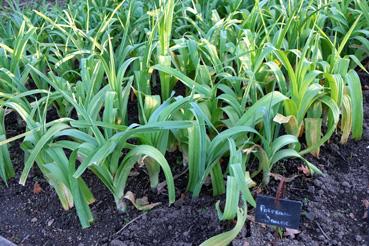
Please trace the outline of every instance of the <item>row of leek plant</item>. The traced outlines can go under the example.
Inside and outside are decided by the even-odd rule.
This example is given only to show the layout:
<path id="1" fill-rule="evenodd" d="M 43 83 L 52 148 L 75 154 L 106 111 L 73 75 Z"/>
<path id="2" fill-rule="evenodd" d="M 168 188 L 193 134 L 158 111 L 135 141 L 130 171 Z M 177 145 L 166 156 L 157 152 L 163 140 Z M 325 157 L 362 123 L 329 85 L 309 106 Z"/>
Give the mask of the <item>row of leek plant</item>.
<path id="1" fill-rule="evenodd" d="M 363 64 L 369 50 L 365 28 L 368 22 L 367 5 L 364 1 L 289 1 L 289 5 L 279 1 L 163 1 L 97 1 L 71 2 L 64 11 L 59 8 L 20 12 L 16 7 L 1 18 L 5 24 L 0 29 L 0 146 L 0 176 L 5 182 L 15 174 L 8 152 L 8 143 L 23 138 L 22 148 L 26 157 L 20 181 L 24 185 L 32 167 L 36 164 L 57 194 L 64 209 L 75 207 L 83 227 L 88 227 L 94 220 L 88 204 L 94 203 L 93 193 L 83 179 L 86 170 L 91 170 L 112 194 L 119 210 L 125 210 L 123 198 L 128 177 L 135 164 L 146 168 L 153 189 L 159 185 L 159 172 L 163 171 L 167 184 L 169 204 L 175 201 L 175 186 L 170 163 L 164 158 L 168 151 L 179 149 L 188 163 L 188 192 L 198 197 L 206 180 L 210 176 L 214 195 L 226 193 L 226 203 L 223 212 L 217 204 L 220 220 L 239 219 L 235 229 L 205 243 L 210 245 L 215 240 L 227 242 L 237 235 L 246 218 L 247 205 L 256 206 L 251 190 L 256 176 L 262 175 L 262 184 L 267 186 L 272 168 L 281 160 L 287 158 L 299 158 L 313 173 L 320 173 L 318 168 L 302 157 L 309 153 L 319 157 L 319 149 L 339 127 L 342 133 L 341 142 L 346 143 L 351 132 L 354 139 L 360 139 L 362 132 L 363 112 L 360 80 L 354 68 L 358 66 L 365 71 Z M 26 131 L 18 136 L 6 139 L 5 115 L 11 111 L 17 112 L 26 124 Z M 138 113 L 137 117 L 128 114 L 128 102 L 132 96 L 136 98 Z M 50 122 L 46 119 L 50 108 L 57 112 L 59 119 Z M 180 84 L 187 88 L 182 96 L 171 93 Z M 251 164 L 256 159 L 258 164 L 256 170 L 251 169 Z M 160 93 L 154 94 L 154 86 L 160 86 Z M 228 158 L 226 166 L 221 161 Z M 137 121 L 131 125 L 131 117 Z M 302 135 L 306 140 L 300 143 Z"/>

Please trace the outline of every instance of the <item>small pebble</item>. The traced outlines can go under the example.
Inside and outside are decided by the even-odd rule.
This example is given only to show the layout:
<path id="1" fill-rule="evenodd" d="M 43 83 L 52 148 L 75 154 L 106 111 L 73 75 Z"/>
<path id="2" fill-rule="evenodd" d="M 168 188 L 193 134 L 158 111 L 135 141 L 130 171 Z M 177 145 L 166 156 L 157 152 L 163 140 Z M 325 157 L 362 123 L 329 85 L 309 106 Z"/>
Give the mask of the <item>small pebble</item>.
<path id="1" fill-rule="evenodd" d="M 52 219 L 48 221 L 47 224 L 49 226 L 51 226 L 53 224 L 54 220 L 55 219 Z"/>
<path id="2" fill-rule="evenodd" d="M 342 185 L 345 187 L 350 188 L 350 184 L 346 181 L 345 181 L 341 183 L 343 184 Z"/>
<path id="3" fill-rule="evenodd" d="M 34 223 L 37 221 L 37 218 L 35 217 L 31 219 L 31 222 Z"/>
<path id="4" fill-rule="evenodd" d="M 356 235 L 355 239 L 356 239 L 357 242 L 361 242 L 362 241 L 362 237 L 360 235 Z"/>

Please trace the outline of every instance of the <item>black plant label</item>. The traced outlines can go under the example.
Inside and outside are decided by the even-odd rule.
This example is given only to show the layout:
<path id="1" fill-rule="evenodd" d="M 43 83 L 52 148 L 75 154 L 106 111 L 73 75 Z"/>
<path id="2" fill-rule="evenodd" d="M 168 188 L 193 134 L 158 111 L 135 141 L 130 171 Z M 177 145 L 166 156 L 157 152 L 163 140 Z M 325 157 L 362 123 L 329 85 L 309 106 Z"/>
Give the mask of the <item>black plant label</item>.
<path id="1" fill-rule="evenodd" d="M 302 203 L 298 201 L 283 199 L 276 200 L 275 197 L 264 196 L 258 195 L 256 201 L 257 204 L 255 218 L 256 222 L 266 224 L 273 225 L 285 228 L 298 229 L 300 222 Z"/>

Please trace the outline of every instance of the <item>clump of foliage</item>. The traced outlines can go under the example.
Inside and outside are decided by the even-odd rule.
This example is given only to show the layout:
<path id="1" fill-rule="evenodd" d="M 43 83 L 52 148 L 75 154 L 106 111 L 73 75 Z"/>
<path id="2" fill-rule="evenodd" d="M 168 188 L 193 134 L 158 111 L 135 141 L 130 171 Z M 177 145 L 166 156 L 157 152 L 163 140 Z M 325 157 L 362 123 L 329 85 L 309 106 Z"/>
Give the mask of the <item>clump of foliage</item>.
<path id="1" fill-rule="evenodd" d="M 237 219 L 237 225 L 233 230 L 209 240 L 204 245 L 230 242 L 240 231 L 246 219 L 247 205 L 256 206 L 251 190 L 255 183 L 253 179 L 260 175 L 264 186 L 268 184 L 271 171 L 282 159 L 299 158 L 314 175 L 321 171 L 303 157 L 310 153 L 319 157 L 319 148 L 336 132 L 342 132 L 341 142 L 346 143 L 351 133 L 355 140 L 362 138 L 363 104 L 360 80 L 354 69 L 358 66 L 366 71 L 362 63 L 368 57 L 369 49 L 369 5 L 363 0 L 325 1 L 294 0 L 290 1 L 260 1 L 238 0 L 227 1 L 183 0 L 122 0 L 77 0 L 64 5 L 41 5 L 32 9 L 20 7 L 11 2 L 1 10 L 0 43 L 0 176 L 5 183 L 15 174 L 8 152 L 8 143 L 21 138 L 26 159 L 19 183 L 24 185 L 31 169 L 36 166 L 55 190 L 64 209 L 76 208 L 82 227 L 89 227 L 93 220 L 89 205 L 95 201 L 93 193 L 83 179 L 86 170 L 91 170 L 113 195 L 118 210 L 124 210 L 123 199 L 128 176 L 136 164 L 147 170 L 152 188 L 158 188 L 159 173 L 163 171 L 167 184 L 169 204 L 175 201 L 175 185 L 171 169 L 177 163 L 167 163 L 165 153 L 178 149 L 188 164 L 188 191 L 195 197 L 200 195 L 205 181 L 210 177 L 214 196 L 226 193 L 226 202 L 223 212 L 217 204 L 219 218 L 223 220 Z M 5 116 L 10 112 L 16 112 L 26 124 L 26 132 L 12 138 L 6 138 Z M 129 113 L 128 104 L 132 97 L 137 105 L 137 115 Z M 59 119 L 48 121 L 47 115 L 55 111 Z M 258 168 L 252 168 L 251 163 L 256 163 Z"/>

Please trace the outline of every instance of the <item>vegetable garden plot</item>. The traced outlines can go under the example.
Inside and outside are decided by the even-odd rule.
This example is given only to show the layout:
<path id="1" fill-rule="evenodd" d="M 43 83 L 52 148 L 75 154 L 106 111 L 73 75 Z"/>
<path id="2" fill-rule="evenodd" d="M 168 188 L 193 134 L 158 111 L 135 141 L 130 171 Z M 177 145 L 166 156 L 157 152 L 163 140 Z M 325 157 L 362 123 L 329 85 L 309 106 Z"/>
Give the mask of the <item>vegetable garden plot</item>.
<path id="1" fill-rule="evenodd" d="M 177 181 L 179 176 L 185 184 L 182 192 L 196 199 L 210 191 L 214 197 L 225 194 L 225 200 L 215 206 L 220 221 L 237 220 L 234 229 L 211 239 L 204 244 L 213 244 L 214 240 L 226 244 L 231 242 L 244 227 L 248 210 L 255 206 L 255 193 L 267 186 L 286 159 L 296 161 L 307 174 L 314 176 L 323 174 L 318 161 L 308 161 L 311 155 L 319 158 L 321 148 L 335 132 L 340 134 L 339 142 L 346 143 L 350 137 L 358 141 L 363 135 L 363 100 L 360 79 L 355 69 L 366 71 L 365 66 L 369 46 L 366 29 L 369 25 L 368 4 L 363 1 L 326 2 L 302 1 L 283 2 L 221 1 L 79 1 L 69 3 L 63 12 L 61 7 L 39 7 L 35 10 L 20 9 L 13 5 L 4 9 L 1 18 L 5 24 L 0 28 L 1 130 L 1 150 L 0 175 L 6 186 L 15 173 L 9 154 L 9 144 L 20 143 L 25 156 L 18 183 L 25 185 L 33 169 L 37 169 L 51 187 L 65 210 L 74 208 L 83 229 L 98 223 L 91 208 L 99 203 L 88 179 L 92 174 L 113 198 L 117 211 L 126 212 L 131 202 L 139 210 L 155 207 L 155 195 L 148 201 L 132 199 L 129 176 L 140 174 L 141 179 L 134 180 L 138 185 L 147 176 L 147 188 L 165 195 L 169 204 L 173 204 L 179 197 Z M 20 115 L 19 123 L 26 125 L 24 132 L 9 136 L 5 119 L 10 112 Z M 175 150 L 182 161 L 170 162 L 168 157 Z M 172 173 L 180 168 L 184 173 Z M 178 88 L 187 88 L 178 93 Z"/>

